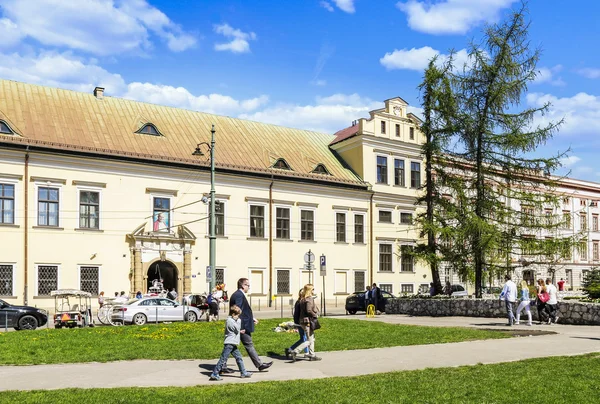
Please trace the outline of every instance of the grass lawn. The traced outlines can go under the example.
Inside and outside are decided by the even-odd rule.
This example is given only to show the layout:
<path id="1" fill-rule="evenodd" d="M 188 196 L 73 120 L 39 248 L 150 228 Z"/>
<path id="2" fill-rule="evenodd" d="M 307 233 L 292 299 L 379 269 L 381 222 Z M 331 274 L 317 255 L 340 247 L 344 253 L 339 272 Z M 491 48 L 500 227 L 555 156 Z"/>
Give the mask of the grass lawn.
<path id="1" fill-rule="evenodd" d="M 583 356 L 546 358 L 491 365 L 483 365 L 386 373 L 366 376 L 278 382 L 263 382 L 248 384 L 237 384 L 176 388 L 150 388 L 78 389 L 25 392 L 1 392 L 0 402 L 13 403 L 71 403 L 75 402 L 96 403 L 148 403 L 152 402 L 195 403 L 247 402 L 252 403 L 374 403 L 585 403 L 600 402 L 600 357 L 597 353 Z"/>
<path id="2" fill-rule="evenodd" d="M 109 361 L 143 359 L 217 359 L 222 351 L 224 321 L 208 323 L 180 323 L 138 326 L 85 328 L 81 329 L 42 329 L 37 331 L 0 333 L 0 364 L 13 364 L 18 365 Z M 456 328 L 443 328 L 386 324 L 378 322 L 321 318 L 322 329 L 317 331 L 317 351 L 349 350 L 382 347 L 416 345 L 510 337 L 506 332 Z M 267 356 L 271 352 L 280 354 L 297 339 L 297 333 L 276 333 L 271 330 L 280 323 L 280 319 L 260 320 L 253 337 L 258 354 Z"/>

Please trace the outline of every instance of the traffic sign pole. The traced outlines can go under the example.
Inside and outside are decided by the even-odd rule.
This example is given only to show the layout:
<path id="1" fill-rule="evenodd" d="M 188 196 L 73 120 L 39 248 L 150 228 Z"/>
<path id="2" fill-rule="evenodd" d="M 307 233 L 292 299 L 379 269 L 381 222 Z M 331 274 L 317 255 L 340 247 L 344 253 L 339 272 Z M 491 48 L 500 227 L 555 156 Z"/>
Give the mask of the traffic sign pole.
<path id="1" fill-rule="evenodd" d="M 326 295 L 325 290 L 326 262 L 326 257 L 323 253 L 320 257 L 320 275 L 322 276 L 323 288 L 323 316 L 326 316 Z"/>

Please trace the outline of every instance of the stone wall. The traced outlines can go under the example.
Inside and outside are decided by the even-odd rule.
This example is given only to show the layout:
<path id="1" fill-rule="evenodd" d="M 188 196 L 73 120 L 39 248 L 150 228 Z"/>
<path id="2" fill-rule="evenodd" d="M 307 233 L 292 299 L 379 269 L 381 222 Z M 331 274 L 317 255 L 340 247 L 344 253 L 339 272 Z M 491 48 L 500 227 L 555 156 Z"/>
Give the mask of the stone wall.
<path id="1" fill-rule="evenodd" d="M 386 305 L 386 314 L 406 314 L 414 316 L 431 316 L 435 317 L 448 316 L 483 317 L 496 318 L 507 317 L 503 301 L 487 299 L 458 298 L 450 299 L 411 299 L 403 298 L 401 299 L 389 299 Z M 600 325 L 600 304 L 572 302 L 559 302 L 557 314 L 560 318 L 558 323 L 565 324 L 594 325 Z M 534 321 L 538 319 L 536 308 L 532 306 L 531 310 Z M 522 313 L 521 318 L 526 320 L 526 314 Z"/>

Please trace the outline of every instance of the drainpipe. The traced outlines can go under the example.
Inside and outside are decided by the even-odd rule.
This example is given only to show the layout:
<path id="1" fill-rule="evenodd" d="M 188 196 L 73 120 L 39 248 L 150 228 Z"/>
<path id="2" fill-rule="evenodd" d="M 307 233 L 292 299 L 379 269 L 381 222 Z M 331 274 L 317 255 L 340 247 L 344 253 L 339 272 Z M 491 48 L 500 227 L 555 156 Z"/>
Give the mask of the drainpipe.
<path id="1" fill-rule="evenodd" d="M 273 176 L 271 182 L 269 186 L 269 300 L 268 304 L 270 308 L 272 306 L 273 288 L 273 246 L 272 227 L 273 219 L 272 221 L 273 213 L 273 203 L 272 192 L 274 183 Z"/>
<path id="2" fill-rule="evenodd" d="M 23 299 L 24 305 L 28 305 L 28 217 L 29 219 L 28 210 L 29 188 L 29 177 L 28 173 L 29 169 L 29 146 L 27 146 L 24 162 L 24 182 L 23 180 L 24 188 L 24 295 Z"/>
<path id="3" fill-rule="evenodd" d="M 370 280 L 369 285 L 374 283 L 373 265 L 374 247 L 374 234 L 373 227 L 374 229 L 373 220 L 373 202 L 374 192 L 372 192 L 370 197 L 369 216 L 370 216 L 369 223 L 369 235 L 370 239 L 369 258 L 369 274 Z"/>

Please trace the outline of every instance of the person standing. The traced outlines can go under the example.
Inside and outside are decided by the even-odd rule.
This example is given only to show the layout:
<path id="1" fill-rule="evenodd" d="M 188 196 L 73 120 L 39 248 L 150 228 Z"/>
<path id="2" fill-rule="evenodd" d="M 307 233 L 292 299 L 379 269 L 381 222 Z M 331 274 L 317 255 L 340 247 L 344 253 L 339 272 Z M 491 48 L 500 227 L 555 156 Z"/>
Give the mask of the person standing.
<path id="1" fill-rule="evenodd" d="M 310 361 L 321 361 L 320 357 L 316 356 L 314 347 L 315 339 L 314 331 L 319 327 L 317 322 L 319 310 L 317 305 L 315 302 L 315 296 L 313 296 L 314 288 L 313 284 L 306 284 L 303 289 L 303 298 L 300 305 L 300 320 L 304 328 L 304 332 L 307 337 L 307 340 L 289 352 L 294 362 L 302 349 L 308 348 L 308 354 L 307 356 Z"/>
<path id="2" fill-rule="evenodd" d="M 552 283 L 550 278 L 546 278 L 546 286 L 547 292 L 549 296 L 549 299 L 546 303 L 546 310 L 548 314 L 549 318 L 547 324 L 557 323 L 559 317 L 557 315 L 557 289 Z"/>
<path id="3" fill-rule="evenodd" d="M 548 293 L 544 282 L 542 279 L 538 279 L 536 292 L 537 294 L 536 302 L 536 306 L 538 314 L 538 318 L 539 324 L 546 322 L 546 318 L 548 315 L 546 309 L 546 301 L 542 301 L 541 295 Z"/>
<path id="4" fill-rule="evenodd" d="M 449 281 L 446 281 L 445 286 L 443 292 L 445 295 L 450 296 L 452 295 L 452 289 L 451 285 Z"/>
<path id="5" fill-rule="evenodd" d="M 98 300 L 99 308 L 102 308 L 104 304 L 105 299 L 104 298 L 104 291 L 101 291 L 98 297 Z"/>
<path id="6" fill-rule="evenodd" d="M 240 378 L 248 378 L 252 375 L 245 370 L 243 359 L 238 347 L 240 342 L 241 324 L 241 320 L 239 319 L 241 312 L 240 308 L 234 305 L 230 307 L 230 316 L 226 319 L 225 330 L 224 347 L 221 356 L 210 377 L 210 380 L 217 381 L 222 380 L 219 374 L 226 362 L 230 354 L 234 356 L 241 374 Z"/>
<path id="7" fill-rule="evenodd" d="M 514 304 L 517 298 L 517 290 L 516 285 L 511 279 L 511 275 L 506 275 L 505 280 L 506 282 L 500 295 L 500 299 L 504 300 L 507 313 L 508 321 L 508 326 L 512 326 L 514 321 L 514 313 L 513 315 L 514 308 Z"/>
<path id="8" fill-rule="evenodd" d="M 381 309 L 380 311 L 381 299 L 381 293 L 380 289 L 377 285 L 376 283 L 373 283 L 370 296 L 372 303 L 375 307 L 376 313 L 380 315 Z"/>
<path id="9" fill-rule="evenodd" d="M 259 321 L 253 317 L 253 313 L 245 294 L 248 292 L 250 285 L 248 278 L 240 278 L 237 283 L 238 289 L 229 299 L 230 307 L 237 306 L 241 309 L 241 313 L 240 317 L 241 323 L 241 334 L 240 339 L 253 363 L 258 368 L 259 372 L 268 369 L 273 363 L 272 361 L 263 363 L 259 357 L 254 347 L 251 334 L 254 332 L 254 327 Z"/>
<path id="10" fill-rule="evenodd" d="M 365 295 L 365 310 L 367 310 L 369 305 L 372 304 L 371 293 L 372 293 L 371 288 L 371 286 L 367 285 Z"/>
<path id="11" fill-rule="evenodd" d="M 560 281 L 557 282 L 558 287 L 558 291 L 562 292 L 563 290 L 564 292 L 564 286 L 565 282 L 563 278 L 561 278 Z"/>
<path id="12" fill-rule="evenodd" d="M 520 322 L 520 317 L 522 310 L 526 311 L 528 317 L 528 321 L 527 325 L 530 326 L 532 325 L 532 317 L 530 309 L 530 304 L 529 289 L 526 281 L 522 279 L 521 284 L 520 297 L 520 302 L 517 311 L 516 321 L 515 323 L 517 326 Z"/>
<path id="13" fill-rule="evenodd" d="M 430 283 L 429 294 L 430 296 L 434 296 L 436 295 L 436 291 L 435 286 L 433 282 Z"/>

